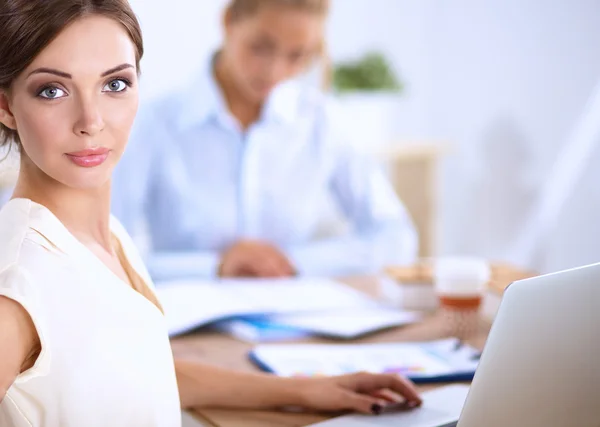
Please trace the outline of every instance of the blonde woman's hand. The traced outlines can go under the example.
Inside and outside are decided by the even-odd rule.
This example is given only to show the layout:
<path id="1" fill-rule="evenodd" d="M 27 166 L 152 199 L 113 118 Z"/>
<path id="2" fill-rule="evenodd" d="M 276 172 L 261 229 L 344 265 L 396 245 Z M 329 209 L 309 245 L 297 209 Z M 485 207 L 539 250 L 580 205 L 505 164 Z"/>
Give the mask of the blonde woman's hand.
<path id="1" fill-rule="evenodd" d="M 295 270 L 288 258 L 276 247 L 266 242 L 249 240 L 244 240 L 236 243 L 227 250 L 222 256 L 218 272 L 220 277 L 256 277 L 265 278 L 288 277 L 295 275 Z"/>

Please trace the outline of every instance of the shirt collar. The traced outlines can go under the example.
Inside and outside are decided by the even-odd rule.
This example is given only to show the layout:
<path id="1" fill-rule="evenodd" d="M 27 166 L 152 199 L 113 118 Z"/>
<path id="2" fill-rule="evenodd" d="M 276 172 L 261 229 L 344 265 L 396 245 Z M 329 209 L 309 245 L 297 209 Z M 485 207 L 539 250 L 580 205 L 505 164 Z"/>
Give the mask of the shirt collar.
<path id="1" fill-rule="evenodd" d="M 217 53 L 213 53 L 205 60 L 198 76 L 191 81 L 180 95 L 182 102 L 176 121 L 181 130 L 203 122 L 212 118 L 219 118 L 230 117 L 224 96 L 216 81 L 214 74 L 214 61 Z M 267 99 L 261 116 L 260 121 L 276 121 L 286 123 L 293 123 L 296 119 L 298 114 L 299 98 L 301 90 L 297 82 L 290 80 L 279 85 L 274 89 Z"/>
<path id="2" fill-rule="evenodd" d="M 2 214 L 16 223 L 20 224 L 23 230 L 32 229 L 41 235 L 53 246 L 61 252 L 70 255 L 77 255 L 81 253 L 82 245 L 77 239 L 55 215 L 50 209 L 29 199 L 21 198 L 15 198 L 6 203 L 2 209 Z M 114 235 L 115 221 L 111 214 L 110 221 L 110 229 Z"/>
<path id="3" fill-rule="evenodd" d="M 272 92 L 264 105 L 263 117 L 268 120 L 272 119 L 286 123 L 291 123 L 297 120 L 301 88 L 297 82 L 291 80 L 278 85 Z"/>
<path id="4" fill-rule="evenodd" d="M 49 209 L 44 206 L 25 198 L 15 198 L 6 203 L 3 209 L 9 216 L 21 222 L 28 228 L 32 229 L 41 235 L 51 244 L 63 253 L 72 254 L 76 248 L 76 239 L 66 228 L 62 223 Z"/>

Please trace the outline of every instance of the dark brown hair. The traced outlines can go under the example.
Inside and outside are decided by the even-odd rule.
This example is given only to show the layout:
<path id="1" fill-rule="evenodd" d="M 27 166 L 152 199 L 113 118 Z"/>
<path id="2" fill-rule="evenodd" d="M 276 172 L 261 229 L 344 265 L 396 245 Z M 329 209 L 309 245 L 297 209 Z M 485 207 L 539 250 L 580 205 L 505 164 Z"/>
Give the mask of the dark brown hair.
<path id="1" fill-rule="evenodd" d="M 139 63 L 143 54 L 143 43 L 140 25 L 127 0 L 0 0 L 0 90 L 9 93 L 12 83 L 33 61 L 38 54 L 50 43 L 56 38 L 63 29 L 76 20 L 89 15 L 100 15 L 113 19 L 122 25 L 128 33 L 136 49 L 136 64 L 139 73 Z M 0 147 L 13 142 L 19 144 L 19 138 L 17 132 L 0 124 Z"/>
<path id="2" fill-rule="evenodd" d="M 255 13 L 262 7 L 271 5 L 292 7 L 297 9 L 324 15 L 328 13 L 330 0 L 231 0 L 228 7 L 231 13 L 232 20 L 239 19 L 244 17 L 253 15 Z"/>

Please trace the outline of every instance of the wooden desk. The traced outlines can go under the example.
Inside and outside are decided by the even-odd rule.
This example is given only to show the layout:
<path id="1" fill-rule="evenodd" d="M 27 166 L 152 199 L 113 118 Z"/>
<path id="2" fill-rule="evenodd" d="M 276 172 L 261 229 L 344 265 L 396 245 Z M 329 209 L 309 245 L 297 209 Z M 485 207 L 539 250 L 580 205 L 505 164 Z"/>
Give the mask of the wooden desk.
<path id="1" fill-rule="evenodd" d="M 202 333 L 176 339 L 172 343 L 175 354 L 181 356 L 192 357 L 200 361 L 233 369 L 254 372 L 259 370 L 247 359 L 247 354 L 253 345 L 238 341 L 228 336 L 216 333 Z M 262 411 L 202 409 L 195 412 L 200 420 L 208 425 L 223 427 L 298 427 L 325 420 L 326 416 L 321 414 L 299 413 L 288 413 L 272 411 Z M 437 316 L 433 316 L 424 322 L 406 327 L 390 330 L 355 341 L 361 343 L 411 341 L 430 340 L 444 337 L 444 327 L 443 320 Z M 368 279 L 356 279 L 345 281 L 351 286 L 373 295 L 378 293 L 377 281 Z M 482 321 L 479 329 L 469 342 L 473 346 L 482 349 L 488 334 L 490 325 Z M 309 339 L 302 342 L 318 342 L 326 343 L 331 341 L 323 339 Z M 420 388 L 424 391 L 433 387 L 429 386 Z"/>

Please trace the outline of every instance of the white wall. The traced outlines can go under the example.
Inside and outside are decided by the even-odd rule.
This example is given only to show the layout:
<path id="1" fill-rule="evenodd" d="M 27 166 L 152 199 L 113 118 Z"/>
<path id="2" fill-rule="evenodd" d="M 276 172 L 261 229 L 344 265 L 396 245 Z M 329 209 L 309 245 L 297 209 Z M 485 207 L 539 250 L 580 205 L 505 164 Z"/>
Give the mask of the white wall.
<path id="1" fill-rule="evenodd" d="M 142 99 L 159 96 L 186 82 L 194 73 L 208 54 L 219 45 L 221 37 L 221 18 L 223 6 L 227 4 L 227 0 L 170 0 L 166 2 L 155 0 L 129 0 L 140 21 L 144 37 L 145 52 L 142 64 Z"/>
<path id="2" fill-rule="evenodd" d="M 557 153 L 575 122 L 593 86 L 600 77 L 600 0 L 551 1 L 536 0 L 334 0 L 328 33 L 329 45 L 333 60 L 351 58 L 373 48 L 385 51 L 408 85 L 398 116 L 396 131 L 404 139 L 445 139 L 455 144 L 455 152 L 445 164 L 442 181 L 443 189 L 440 249 L 444 253 L 473 253 L 503 259 Z M 219 44 L 221 8 L 227 0 L 172 0 L 166 5 L 156 0 L 132 0 L 133 7 L 140 17 L 145 34 L 147 53 L 143 63 L 143 96 L 152 97 L 166 92 L 191 76 L 204 57 Z M 542 268 L 552 269 L 600 259 L 600 229 L 593 222 L 600 214 L 599 193 L 600 172 L 590 171 L 561 218 L 561 227 L 550 241 L 542 260 Z"/>
<path id="3" fill-rule="evenodd" d="M 503 257 L 545 176 L 600 76 L 600 3 L 596 0 L 578 0 L 567 2 L 540 0 L 479 1 L 475 0 L 430 1 L 427 36 L 431 62 L 430 91 L 427 97 L 431 134 L 446 137 L 458 144 L 459 152 L 448 162 L 444 179 L 443 251 L 479 253 L 494 258 Z M 579 196 L 577 204 L 570 206 L 571 224 L 549 241 L 548 257 L 542 256 L 541 268 L 551 270 L 600 258 L 600 237 L 596 239 L 595 249 L 563 245 L 564 235 L 581 236 L 593 230 L 598 237 L 598 228 L 593 221 L 584 221 L 585 213 L 591 209 L 586 197 Z M 587 174 L 588 179 L 600 182 L 600 174 Z M 596 186 L 581 185 L 591 192 Z M 599 207 L 595 207 L 596 217 L 600 214 Z"/>

